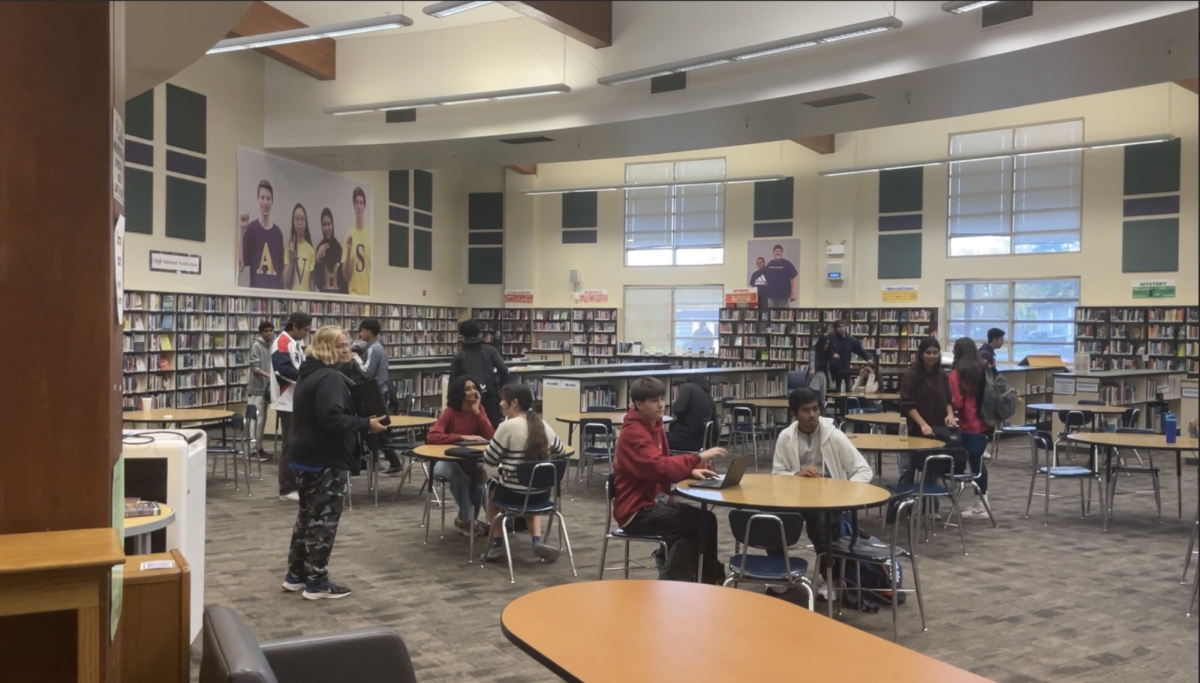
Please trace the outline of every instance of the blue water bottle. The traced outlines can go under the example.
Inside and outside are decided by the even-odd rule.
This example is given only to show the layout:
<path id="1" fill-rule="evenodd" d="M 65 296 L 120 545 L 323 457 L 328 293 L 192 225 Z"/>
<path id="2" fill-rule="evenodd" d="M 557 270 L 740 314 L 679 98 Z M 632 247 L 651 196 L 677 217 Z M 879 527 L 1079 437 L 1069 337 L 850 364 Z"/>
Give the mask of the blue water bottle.
<path id="1" fill-rule="evenodd" d="M 1176 443 L 1177 435 L 1177 421 L 1176 416 L 1172 413 L 1167 413 L 1164 417 L 1164 432 L 1167 444 L 1172 444 Z"/>

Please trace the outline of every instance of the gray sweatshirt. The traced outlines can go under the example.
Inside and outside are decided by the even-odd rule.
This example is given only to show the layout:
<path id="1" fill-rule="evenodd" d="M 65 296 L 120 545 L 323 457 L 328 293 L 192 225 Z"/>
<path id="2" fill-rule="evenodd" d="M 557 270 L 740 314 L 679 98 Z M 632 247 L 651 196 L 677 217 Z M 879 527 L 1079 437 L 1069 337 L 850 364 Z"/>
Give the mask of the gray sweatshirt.
<path id="1" fill-rule="evenodd" d="M 251 346 L 249 362 L 250 366 L 247 387 L 248 394 L 254 396 L 266 396 L 270 390 L 270 375 L 272 371 L 271 354 L 269 346 L 261 337 L 256 337 Z M 265 377 L 261 376 L 255 372 L 256 368 L 269 374 Z"/>
<path id="2" fill-rule="evenodd" d="M 370 378 L 374 378 L 378 383 L 385 398 L 389 396 L 388 381 L 388 359 L 386 351 L 377 339 L 371 342 L 366 351 L 365 358 L 355 358 L 364 376 Z"/>

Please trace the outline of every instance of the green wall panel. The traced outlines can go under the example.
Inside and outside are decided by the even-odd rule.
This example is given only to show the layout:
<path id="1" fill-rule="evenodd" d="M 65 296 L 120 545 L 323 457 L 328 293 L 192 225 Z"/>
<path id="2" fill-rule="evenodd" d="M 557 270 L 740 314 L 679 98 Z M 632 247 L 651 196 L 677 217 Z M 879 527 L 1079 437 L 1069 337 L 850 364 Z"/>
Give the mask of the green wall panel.
<path id="1" fill-rule="evenodd" d="M 877 275 L 878 279 L 920 278 L 922 271 L 922 235 L 917 232 L 907 234 L 882 234 L 878 236 L 878 264 Z"/>
<path id="2" fill-rule="evenodd" d="M 125 166 L 125 208 L 126 230 L 133 233 L 152 234 L 153 230 L 153 173 L 149 171 L 127 166 Z"/>
<path id="3" fill-rule="evenodd" d="M 154 134 L 154 88 L 140 95 L 127 101 L 125 107 L 125 134 L 146 140 L 153 140 Z"/>
<path id="4" fill-rule="evenodd" d="M 493 193 L 469 193 L 468 200 L 468 230 L 502 230 L 504 226 L 503 201 L 503 192 Z"/>
<path id="5" fill-rule="evenodd" d="M 1176 192 L 1180 191 L 1181 140 L 1177 139 L 1170 142 L 1128 146 L 1124 148 L 1124 195 Z"/>
<path id="6" fill-rule="evenodd" d="M 1167 218 L 1124 222 L 1123 227 L 1122 254 L 1122 272 L 1173 272 L 1179 270 L 1179 218 Z"/>
<path id="7" fill-rule="evenodd" d="M 419 270 L 432 271 L 432 232 L 420 229 L 413 229 L 413 268 Z"/>
<path id="8" fill-rule="evenodd" d="M 206 153 L 206 106 L 207 98 L 203 95 L 168 83 L 166 89 L 167 109 L 166 107 L 167 145 L 203 154 Z"/>
<path id="9" fill-rule="evenodd" d="M 389 172 L 389 203 L 407 207 L 410 203 L 409 180 L 409 170 L 395 170 Z"/>
<path id="10" fill-rule="evenodd" d="M 562 228 L 589 228 L 598 226 L 597 192 L 573 192 L 562 194 Z"/>
<path id="11" fill-rule="evenodd" d="M 421 170 L 413 170 L 413 204 L 416 209 L 428 212 L 433 212 L 433 179 L 432 175 L 429 171 Z"/>
<path id="12" fill-rule="evenodd" d="M 166 176 L 166 236 L 202 242 L 206 240 L 206 185 L 174 176 Z"/>
<path id="13" fill-rule="evenodd" d="M 390 223 L 388 234 L 388 265 L 394 267 L 409 268 L 409 228 L 406 226 Z"/>
<path id="14" fill-rule="evenodd" d="M 793 218 L 794 206 L 794 179 L 790 177 L 781 180 L 758 182 L 754 183 L 754 221 L 773 221 Z"/>
<path id="15" fill-rule="evenodd" d="M 882 214 L 886 213 L 909 212 L 921 211 L 923 206 L 923 180 L 924 168 L 917 168 L 880 171 L 879 176 L 879 205 L 878 212 Z"/>
<path id="16" fill-rule="evenodd" d="M 468 284 L 503 284 L 503 247 L 470 247 L 468 251 Z"/>

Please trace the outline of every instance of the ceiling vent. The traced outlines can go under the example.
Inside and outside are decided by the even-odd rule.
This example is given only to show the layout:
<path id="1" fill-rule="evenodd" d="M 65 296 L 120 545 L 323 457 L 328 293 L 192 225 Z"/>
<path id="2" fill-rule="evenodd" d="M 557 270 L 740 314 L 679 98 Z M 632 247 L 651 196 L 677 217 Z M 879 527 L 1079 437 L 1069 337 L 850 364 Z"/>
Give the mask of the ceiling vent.
<path id="1" fill-rule="evenodd" d="M 533 136 L 529 137 L 504 139 L 498 140 L 498 142 L 511 145 L 518 145 L 553 142 L 554 140 L 545 136 Z"/>
<path id="2" fill-rule="evenodd" d="M 651 78 L 651 94 L 657 94 L 676 91 L 685 90 L 687 85 L 687 74 L 685 70 L 680 72 L 674 73 Z"/>
<path id="3" fill-rule="evenodd" d="M 385 123 L 411 123 L 416 121 L 416 108 L 410 108 L 408 109 L 403 109 L 389 110 L 385 111 Z"/>
<path id="4" fill-rule="evenodd" d="M 814 108 L 823 108 L 847 104 L 862 101 L 875 99 L 875 97 L 861 92 L 851 93 L 801 103 L 807 106 Z"/>
<path id="5" fill-rule="evenodd" d="M 982 8 L 981 24 L 984 29 L 1032 16 L 1033 12 L 1033 1 L 1015 1 L 1011 0 L 1004 2 L 999 2 Z"/>

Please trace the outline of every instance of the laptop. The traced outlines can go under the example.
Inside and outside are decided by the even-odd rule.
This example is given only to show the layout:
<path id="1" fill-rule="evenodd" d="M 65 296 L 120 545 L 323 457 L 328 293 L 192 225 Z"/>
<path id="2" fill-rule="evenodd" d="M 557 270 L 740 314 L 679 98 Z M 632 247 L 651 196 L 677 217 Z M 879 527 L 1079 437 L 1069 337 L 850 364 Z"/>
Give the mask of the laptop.
<path id="1" fill-rule="evenodd" d="M 715 478 L 698 481 L 688 484 L 691 488 L 714 489 L 724 489 L 739 485 L 746 470 L 753 458 L 751 455 L 737 458 L 732 461 L 726 474 Z"/>

